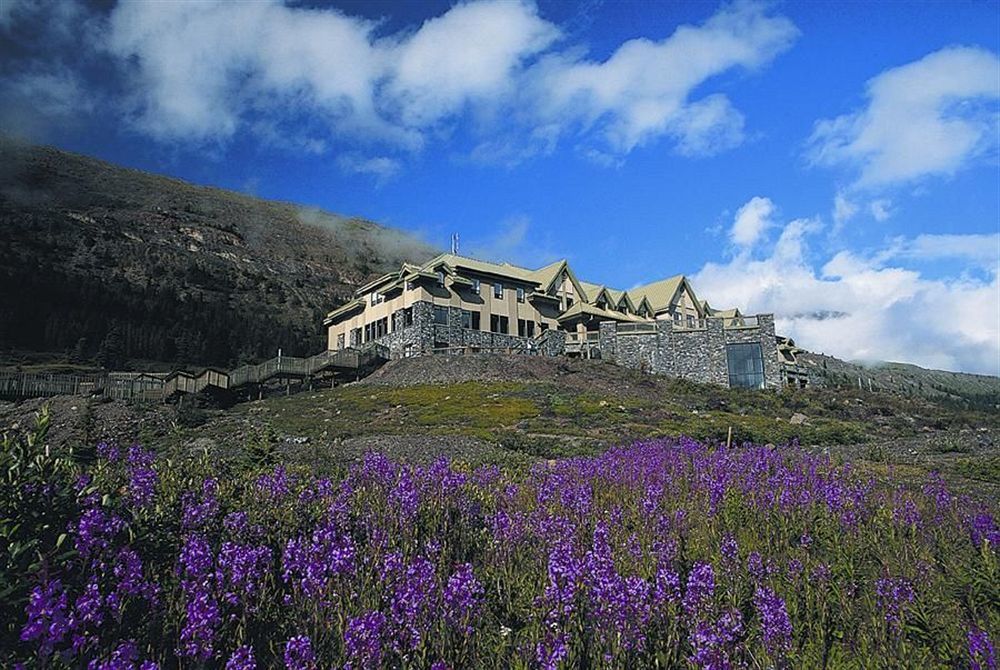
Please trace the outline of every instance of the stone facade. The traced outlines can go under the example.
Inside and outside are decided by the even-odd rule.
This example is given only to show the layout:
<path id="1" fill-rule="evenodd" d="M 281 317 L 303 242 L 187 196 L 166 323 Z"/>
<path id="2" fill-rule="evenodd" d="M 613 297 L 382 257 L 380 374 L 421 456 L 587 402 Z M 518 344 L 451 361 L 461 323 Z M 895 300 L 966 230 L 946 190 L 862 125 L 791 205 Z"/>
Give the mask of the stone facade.
<path id="1" fill-rule="evenodd" d="M 600 325 L 601 358 L 623 366 L 685 379 L 728 386 L 727 345 L 742 343 L 760 343 L 763 360 L 764 388 L 781 388 L 782 376 L 775 341 L 773 315 L 763 314 L 738 320 L 719 318 L 702 319 L 693 327 L 680 327 L 672 321 L 663 320 L 647 324 L 627 325 L 605 322 Z"/>
<path id="2" fill-rule="evenodd" d="M 467 348 L 471 351 L 508 351 L 512 353 L 534 353 L 550 356 L 561 355 L 565 350 L 565 333 L 553 330 L 544 331 L 538 338 L 528 338 L 462 327 L 462 308 L 448 307 L 447 323 L 434 323 L 434 304 L 420 300 L 412 305 L 410 323 L 406 319 L 406 314 L 401 310 L 393 315 L 391 332 L 374 341 L 389 347 L 391 358 L 400 358 L 450 349 Z"/>

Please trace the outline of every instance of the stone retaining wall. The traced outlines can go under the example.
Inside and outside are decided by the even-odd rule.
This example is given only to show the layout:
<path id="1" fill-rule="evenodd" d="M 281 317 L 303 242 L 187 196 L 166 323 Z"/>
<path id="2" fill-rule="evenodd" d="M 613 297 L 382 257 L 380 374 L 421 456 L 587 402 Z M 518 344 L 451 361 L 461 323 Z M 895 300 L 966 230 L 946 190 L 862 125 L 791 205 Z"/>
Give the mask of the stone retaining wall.
<path id="1" fill-rule="evenodd" d="M 727 344 L 755 342 L 761 344 L 765 388 L 780 388 L 782 384 L 781 373 L 774 333 L 773 315 L 763 314 L 756 317 L 757 325 L 741 327 L 724 328 L 724 318 L 708 318 L 699 329 L 677 328 L 672 321 L 657 321 L 652 331 L 631 332 L 621 329 L 613 322 L 602 323 L 600 327 L 600 344 L 602 358 L 623 366 L 691 380 L 728 386 Z"/>

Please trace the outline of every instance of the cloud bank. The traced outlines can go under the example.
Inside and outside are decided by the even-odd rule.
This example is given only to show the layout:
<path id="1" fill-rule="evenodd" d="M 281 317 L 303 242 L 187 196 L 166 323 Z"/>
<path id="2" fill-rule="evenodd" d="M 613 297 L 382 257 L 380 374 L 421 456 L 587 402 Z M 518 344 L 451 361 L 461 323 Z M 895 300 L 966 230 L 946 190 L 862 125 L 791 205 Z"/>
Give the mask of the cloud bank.
<path id="1" fill-rule="evenodd" d="M 270 0 L 248 3 L 207 0 L 199 2 L 120 2 L 104 16 L 74 2 L 22 1 L 8 5 L 0 19 L 0 34 L 48 33 L 41 41 L 56 45 L 54 49 L 25 48 L 0 71 L 0 87 L 9 108 L 40 91 L 48 91 L 52 111 L 99 98 L 94 91 L 109 91 L 106 113 L 117 115 L 132 131 L 157 141 L 223 145 L 244 132 L 269 143 L 326 152 L 333 142 L 348 143 L 353 151 L 416 152 L 437 138 L 454 134 L 459 121 L 470 118 L 483 143 L 496 137 L 498 128 L 512 137 L 510 156 L 526 156 L 569 136 L 604 156 L 623 156 L 639 145 L 667 138 L 682 155 L 712 154 L 742 143 L 745 118 L 720 90 L 694 94 L 721 73 L 758 70 L 791 45 L 799 33 L 789 19 L 771 14 L 766 6 L 747 0 L 724 6 L 700 25 L 684 25 L 660 41 L 643 38 L 626 41 L 604 60 L 589 58 L 585 44 L 567 44 L 559 26 L 543 18 L 528 0 L 477 0 L 461 3 L 415 27 L 387 34 L 382 24 L 329 9 L 312 9 Z M 360 169 L 383 176 L 392 169 L 383 161 Z M 82 17 L 92 28 L 76 33 L 63 27 Z M 356 171 L 360 160 L 340 161 Z M 91 70 L 75 66 L 91 60 Z"/>
<path id="2" fill-rule="evenodd" d="M 692 278 L 701 296 L 717 307 L 739 306 L 750 312 L 774 312 L 778 331 L 810 349 L 846 359 L 905 361 L 928 367 L 999 375 L 1000 367 L 1000 234 L 974 235 L 926 235 L 889 240 L 884 247 L 863 255 L 843 250 L 828 258 L 818 258 L 809 241 L 823 231 L 823 223 L 814 219 L 797 219 L 778 226 L 775 239 L 756 238 L 756 242 L 726 263 L 708 263 Z M 942 258 L 958 258 L 978 272 L 936 279 L 927 278 L 915 267 Z M 748 207 L 768 199 L 757 197 L 746 204 L 737 215 L 730 234 L 735 234 Z"/>

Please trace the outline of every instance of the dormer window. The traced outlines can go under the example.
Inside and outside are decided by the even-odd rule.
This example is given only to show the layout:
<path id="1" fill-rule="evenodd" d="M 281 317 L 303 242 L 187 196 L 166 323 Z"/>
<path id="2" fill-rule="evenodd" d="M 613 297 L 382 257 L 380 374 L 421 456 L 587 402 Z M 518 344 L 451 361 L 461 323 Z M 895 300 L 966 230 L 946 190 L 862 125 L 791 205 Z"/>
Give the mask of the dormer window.
<path id="1" fill-rule="evenodd" d="M 443 287 L 445 286 L 445 272 L 439 269 L 436 273 L 438 286 Z"/>
<path id="2" fill-rule="evenodd" d="M 493 284 L 493 294 L 494 298 L 501 299 L 503 296 L 503 285 L 500 281 Z"/>

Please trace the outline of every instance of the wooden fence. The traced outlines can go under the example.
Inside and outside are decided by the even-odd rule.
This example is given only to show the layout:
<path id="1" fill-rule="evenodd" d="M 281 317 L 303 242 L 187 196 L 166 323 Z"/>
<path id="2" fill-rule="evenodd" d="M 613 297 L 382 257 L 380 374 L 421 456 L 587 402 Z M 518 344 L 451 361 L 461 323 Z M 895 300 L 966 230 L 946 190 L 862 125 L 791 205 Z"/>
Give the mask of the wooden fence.
<path id="1" fill-rule="evenodd" d="M 371 344 L 364 347 L 322 352 L 307 358 L 279 356 L 255 365 L 243 365 L 229 372 L 210 367 L 198 373 L 179 371 L 168 373 L 144 373 L 112 372 L 99 374 L 73 375 L 26 373 L 0 373 L 0 397 L 11 398 L 49 397 L 59 395 L 103 395 L 116 399 L 161 400 L 178 393 L 197 393 L 209 387 L 233 389 L 252 384 L 262 384 L 273 379 L 307 378 L 327 371 L 337 372 L 352 371 L 360 373 L 389 358 L 389 352 L 383 345 Z"/>

